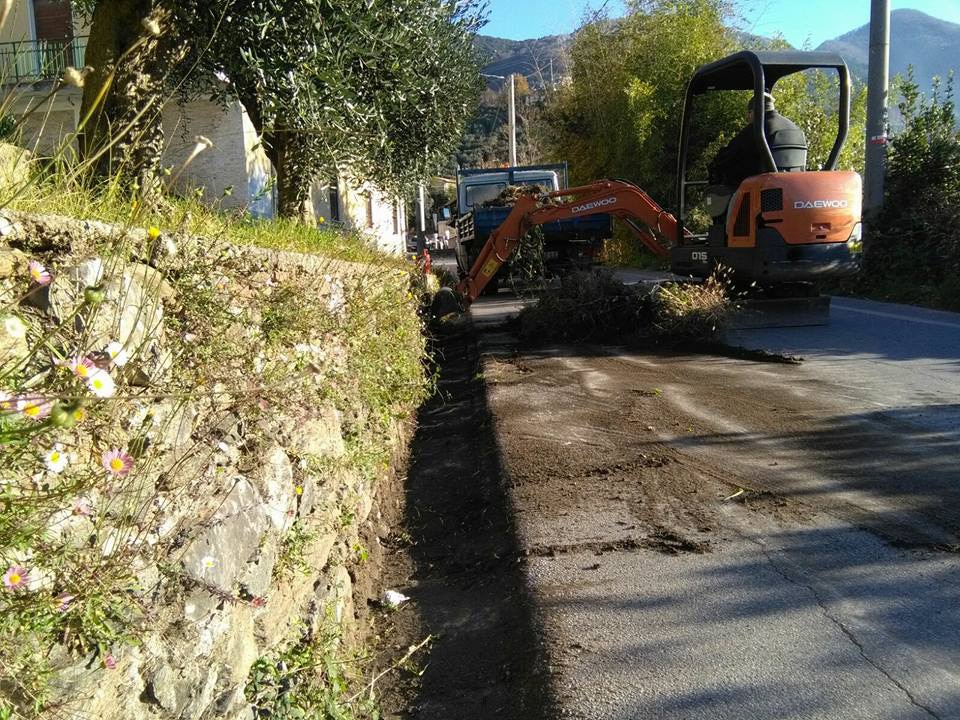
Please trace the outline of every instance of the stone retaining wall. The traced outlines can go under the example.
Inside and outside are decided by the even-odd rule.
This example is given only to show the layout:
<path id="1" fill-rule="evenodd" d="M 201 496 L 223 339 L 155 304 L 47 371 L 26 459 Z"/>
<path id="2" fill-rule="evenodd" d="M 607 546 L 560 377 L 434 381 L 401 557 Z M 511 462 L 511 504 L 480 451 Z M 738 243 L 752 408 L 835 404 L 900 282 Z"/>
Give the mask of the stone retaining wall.
<path id="1" fill-rule="evenodd" d="M 322 632 L 353 642 L 364 630 L 356 627 L 354 576 L 366 571 L 357 548 L 382 532 L 378 489 L 404 455 L 412 408 L 409 397 L 376 408 L 368 406 L 357 351 L 351 304 L 379 291 L 387 301 L 405 303 L 414 330 L 416 306 L 403 271 L 181 237 L 149 238 L 143 232 L 60 218 L 7 215 L 0 219 L 0 286 L 9 298 L 18 292 L 29 259 L 42 258 L 54 276 L 49 286 L 31 288 L 14 313 L 28 328 L 27 333 L 0 331 L 0 362 L 9 377 L 59 377 L 54 351 L 25 352 L 43 333 L 92 354 L 114 339 L 129 351 L 129 362 L 111 369 L 119 389 L 108 412 L 100 400 L 86 406 L 96 418 L 89 433 L 70 428 L 71 466 L 92 514 L 74 512 L 78 496 L 63 497 L 49 518 L 45 552 L 86 553 L 110 573 L 107 582 L 121 582 L 130 637 L 101 648 L 69 648 L 69 642 L 52 645 L 42 714 L 60 717 L 188 719 L 255 717 L 243 690 L 255 660 Z M 121 482 L 96 480 L 101 449 L 115 446 L 130 449 L 135 469 Z M 51 598 L 63 586 L 76 595 L 66 613 L 78 612 L 85 601 L 71 578 L 52 573 Z M 31 700 L 10 678 L 2 678 L 0 695 L 23 710 Z M 313 307 L 319 320 L 296 337 L 299 322 L 310 319 Z M 39 545 L 23 562 L 41 564 Z M 410 340 L 406 352 L 422 353 L 422 342 Z M 289 287 L 300 288 L 294 302 L 282 298 Z M 90 288 L 99 293 L 95 311 L 89 310 Z M 68 430 L 56 428 L 54 438 L 66 438 Z"/>

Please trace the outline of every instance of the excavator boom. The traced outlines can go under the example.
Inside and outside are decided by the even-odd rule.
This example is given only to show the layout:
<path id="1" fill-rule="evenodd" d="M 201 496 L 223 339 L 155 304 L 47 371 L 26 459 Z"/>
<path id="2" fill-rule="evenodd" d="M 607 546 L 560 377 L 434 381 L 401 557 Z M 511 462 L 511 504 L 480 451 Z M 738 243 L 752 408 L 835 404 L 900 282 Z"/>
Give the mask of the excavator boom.
<path id="1" fill-rule="evenodd" d="M 648 249 L 658 256 L 668 257 L 668 239 L 677 237 L 678 229 L 676 219 L 636 185 L 622 180 L 604 180 L 586 185 L 537 195 L 525 195 L 518 198 L 506 220 L 491 234 L 471 268 L 454 290 L 462 304 L 468 305 L 478 298 L 489 281 L 517 250 L 523 237 L 532 227 L 550 222 L 601 213 L 606 213 L 623 219 Z"/>

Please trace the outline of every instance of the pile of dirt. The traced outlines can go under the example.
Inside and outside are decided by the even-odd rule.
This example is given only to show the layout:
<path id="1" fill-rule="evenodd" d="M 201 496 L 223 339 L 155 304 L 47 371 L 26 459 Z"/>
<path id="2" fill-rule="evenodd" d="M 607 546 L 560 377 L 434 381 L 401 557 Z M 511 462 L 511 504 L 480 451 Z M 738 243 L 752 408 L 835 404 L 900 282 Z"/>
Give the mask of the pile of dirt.
<path id="1" fill-rule="evenodd" d="M 518 318 L 518 332 L 525 341 L 553 340 L 635 342 L 666 344 L 708 343 L 718 341 L 724 333 L 736 304 L 729 297 L 726 283 L 722 278 L 712 277 L 703 283 L 670 283 L 658 286 L 626 285 L 615 277 L 609 269 L 601 268 L 590 271 L 573 273 L 562 278 L 559 291 L 544 292 L 536 303 L 523 309 Z"/>
<path id="2" fill-rule="evenodd" d="M 648 289 L 624 285 L 607 268 L 589 272 L 576 272 L 562 277 L 559 292 L 545 292 L 537 302 L 523 309 L 518 318 L 520 336 L 525 340 L 555 339 L 560 340 L 617 340 L 628 334 L 635 334 L 639 328 L 651 326 L 654 318 L 652 297 Z"/>

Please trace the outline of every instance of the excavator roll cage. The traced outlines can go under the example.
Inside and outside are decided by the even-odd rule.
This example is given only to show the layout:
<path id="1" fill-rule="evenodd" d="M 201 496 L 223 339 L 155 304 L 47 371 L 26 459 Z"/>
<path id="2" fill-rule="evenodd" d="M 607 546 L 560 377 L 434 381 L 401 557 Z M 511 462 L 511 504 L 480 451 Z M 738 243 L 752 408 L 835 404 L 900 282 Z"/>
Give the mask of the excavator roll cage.
<path id="1" fill-rule="evenodd" d="M 455 289 L 465 303 L 473 303 L 490 280 L 515 252 L 526 233 L 534 226 L 601 212 L 620 218 L 634 231 L 641 242 L 652 252 L 661 257 L 669 257 L 669 239 L 682 232 L 674 216 L 667 212 L 639 187 L 627 181 L 613 179 L 542 194 L 525 195 L 518 198 L 506 220 L 493 232 L 469 272 Z"/>
<path id="2" fill-rule="evenodd" d="M 838 128 L 830 153 L 821 170 L 835 171 L 840 153 L 848 135 L 851 98 L 850 74 L 842 57 L 836 53 L 801 51 L 742 51 L 697 68 L 687 86 L 682 115 L 676 174 L 675 207 L 681 222 L 686 219 L 688 188 L 709 185 L 705 179 L 688 180 L 691 132 L 697 97 L 719 91 L 753 91 L 753 131 L 757 147 L 760 148 L 765 173 L 778 173 L 778 163 L 764 131 L 764 93 L 772 91 L 779 80 L 799 72 L 812 69 L 837 72 L 839 84 Z M 683 244 L 683 239 L 679 234 L 671 239 L 677 244 Z"/>

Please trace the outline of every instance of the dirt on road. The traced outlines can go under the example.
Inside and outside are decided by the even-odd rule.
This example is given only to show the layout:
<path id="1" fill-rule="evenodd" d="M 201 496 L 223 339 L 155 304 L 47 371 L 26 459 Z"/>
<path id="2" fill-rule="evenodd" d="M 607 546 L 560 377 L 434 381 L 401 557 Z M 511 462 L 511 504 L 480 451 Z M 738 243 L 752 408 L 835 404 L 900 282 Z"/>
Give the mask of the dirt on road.
<path id="1" fill-rule="evenodd" d="M 487 326 L 479 339 L 465 324 L 439 338 L 439 392 L 421 412 L 406 497 L 406 547 L 395 548 L 396 583 L 415 599 L 391 617 L 386 634 L 401 647 L 429 634 L 436 636 L 422 677 L 408 671 L 391 685 L 386 699 L 387 717 L 445 718 L 711 718 L 715 717 L 878 718 L 947 717 L 960 708 L 957 631 L 953 631 L 960 577 L 955 551 L 959 531 L 956 438 L 922 431 L 895 413 L 854 412 L 834 399 L 844 392 L 796 365 L 773 365 L 731 357 L 637 353 L 604 346 L 520 348 L 510 333 Z"/>

